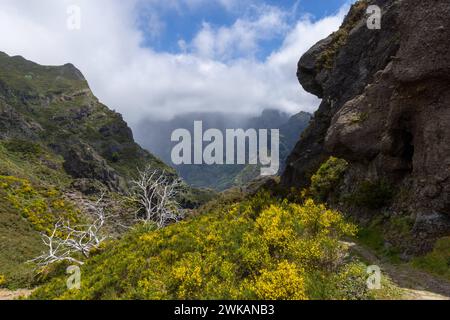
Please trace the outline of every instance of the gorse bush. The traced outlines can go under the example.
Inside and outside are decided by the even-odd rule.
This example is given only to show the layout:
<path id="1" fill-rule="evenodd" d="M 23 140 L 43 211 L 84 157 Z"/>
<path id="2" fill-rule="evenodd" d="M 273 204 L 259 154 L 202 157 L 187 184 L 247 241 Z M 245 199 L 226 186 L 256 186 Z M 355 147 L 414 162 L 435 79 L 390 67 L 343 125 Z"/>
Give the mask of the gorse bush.
<path id="1" fill-rule="evenodd" d="M 36 190 L 28 180 L 7 176 L 0 176 L 0 195 L 1 199 L 21 213 L 23 217 L 27 219 L 34 227 L 38 231 L 48 233 L 52 231 L 55 223 L 61 219 L 72 222 L 77 222 L 81 214 L 72 204 L 63 199 L 61 193 L 55 189 L 44 189 Z"/>
<path id="2" fill-rule="evenodd" d="M 311 177 L 311 185 L 306 194 L 311 196 L 318 201 L 326 201 L 331 192 L 335 191 L 348 167 L 348 162 L 342 159 L 330 157 L 325 163 L 321 165 L 316 174 Z"/>
<path id="3" fill-rule="evenodd" d="M 0 246 L 0 274 L 5 275 L 4 286 L 13 289 L 28 287 L 36 285 L 35 266 L 27 262 L 41 254 L 44 249 L 40 233 L 50 233 L 53 229 L 55 223 L 61 219 L 65 221 L 76 222 L 82 219 L 81 213 L 76 209 L 72 203 L 65 200 L 61 192 L 51 187 L 40 186 L 27 180 L 11 176 L 0 176 L 0 235 L 1 239 Z"/>
<path id="4" fill-rule="evenodd" d="M 305 289 L 304 270 L 301 270 L 296 264 L 283 261 L 276 266 L 274 270 L 262 270 L 260 275 L 256 280 L 251 288 L 261 300 L 286 300 L 290 299 L 301 300 L 307 299 Z"/>
<path id="5" fill-rule="evenodd" d="M 346 222 L 338 212 L 330 210 L 309 200 L 302 205 L 292 204 L 272 198 L 266 193 L 260 193 L 252 198 L 230 205 L 208 206 L 210 212 L 159 230 L 148 225 L 138 227 L 122 239 L 112 243 L 101 253 L 91 258 L 82 268 L 81 291 L 67 291 L 63 276 L 36 290 L 32 298 L 85 299 L 307 299 L 326 298 L 349 299 L 369 297 L 365 287 L 365 270 L 355 268 L 355 263 L 348 260 L 346 249 L 338 239 L 343 236 L 350 236 L 356 234 L 356 227 Z"/>

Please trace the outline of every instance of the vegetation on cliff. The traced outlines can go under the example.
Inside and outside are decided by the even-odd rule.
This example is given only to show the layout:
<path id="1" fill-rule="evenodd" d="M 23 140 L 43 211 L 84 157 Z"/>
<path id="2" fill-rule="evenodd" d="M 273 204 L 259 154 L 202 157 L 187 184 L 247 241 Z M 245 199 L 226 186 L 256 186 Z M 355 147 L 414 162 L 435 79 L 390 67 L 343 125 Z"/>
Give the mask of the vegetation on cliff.
<path id="1" fill-rule="evenodd" d="M 318 56 L 317 64 L 318 68 L 325 68 L 329 69 L 333 68 L 333 64 L 336 56 L 341 48 L 346 44 L 349 34 L 355 26 L 366 14 L 366 10 L 370 3 L 366 0 L 359 0 L 351 7 L 350 11 L 345 20 L 343 24 L 338 31 L 334 32 L 331 36 L 331 41 L 328 45 L 326 49 Z"/>

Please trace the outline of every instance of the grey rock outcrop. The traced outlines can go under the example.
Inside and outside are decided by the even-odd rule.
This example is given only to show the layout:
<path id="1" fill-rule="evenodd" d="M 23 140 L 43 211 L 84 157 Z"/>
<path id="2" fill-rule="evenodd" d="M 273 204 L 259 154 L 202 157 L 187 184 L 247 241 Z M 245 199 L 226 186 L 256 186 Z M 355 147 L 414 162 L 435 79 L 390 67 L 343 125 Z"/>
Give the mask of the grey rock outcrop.
<path id="1" fill-rule="evenodd" d="M 353 6 L 340 31 L 321 41 L 308 51 L 299 62 L 298 75 L 300 82 L 305 89 L 323 99 L 313 121 L 289 158 L 287 167 L 281 182 L 286 186 L 305 187 L 309 182 L 310 176 L 330 154 L 350 161 L 353 180 L 376 179 L 386 179 L 404 191 L 401 199 L 397 199 L 393 207 L 408 211 L 414 217 L 416 234 L 424 241 L 422 249 L 426 250 L 430 243 L 425 240 L 450 234 L 450 3 L 446 0 L 421 1 L 417 0 L 381 0 L 377 1 L 360 1 Z M 382 28 L 378 30 L 369 30 L 366 25 L 365 10 L 368 4 L 376 4 L 382 8 Z M 337 46 L 337 38 L 343 45 Z M 328 66 L 323 62 L 328 57 Z"/>

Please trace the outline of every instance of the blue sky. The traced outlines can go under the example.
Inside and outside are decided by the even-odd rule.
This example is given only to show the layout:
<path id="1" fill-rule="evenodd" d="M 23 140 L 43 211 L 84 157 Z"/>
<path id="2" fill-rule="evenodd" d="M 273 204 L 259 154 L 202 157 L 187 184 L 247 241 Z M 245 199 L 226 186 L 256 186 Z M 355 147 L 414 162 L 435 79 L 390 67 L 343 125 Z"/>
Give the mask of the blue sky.
<path id="1" fill-rule="evenodd" d="M 156 6 L 145 1 L 139 4 L 137 8 L 139 18 L 138 25 L 145 35 L 145 40 L 143 44 L 157 51 L 175 53 L 180 52 L 179 41 L 191 42 L 202 27 L 202 23 L 207 23 L 216 28 L 225 26 L 230 28 L 239 18 L 256 16 L 260 7 L 274 7 L 291 14 L 288 19 L 291 24 L 303 16 L 308 15 L 312 21 L 316 21 L 326 16 L 335 14 L 349 0 L 258 0 L 256 1 L 242 1 L 236 4 L 230 4 L 229 8 L 216 1 L 209 1 L 196 5 L 182 4 L 176 7 Z M 260 46 L 257 57 L 261 59 L 265 58 L 280 46 L 283 40 L 283 32 L 277 36 L 260 42 Z M 157 33 L 149 31 L 149 21 L 157 12 L 160 27 Z"/>
<path id="2" fill-rule="evenodd" d="M 105 104 L 121 113 L 134 130 L 144 118 L 168 118 L 188 112 L 215 111 L 256 115 L 265 109 L 277 109 L 291 113 L 316 110 L 320 102 L 318 98 L 304 91 L 299 84 L 296 75 L 298 59 L 313 45 L 339 28 L 352 0 L 158 0 L 46 0 L 34 1 L 0 0 L 0 30 L 9 30 L 0 36 L 0 50 L 12 55 L 19 55 L 43 65 L 60 65 L 70 62 L 80 69 L 87 79 L 94 94 Z M 67 27 L 68 8 L 74 5 L 80 8 L 80 28 L 73 30 Z"/>

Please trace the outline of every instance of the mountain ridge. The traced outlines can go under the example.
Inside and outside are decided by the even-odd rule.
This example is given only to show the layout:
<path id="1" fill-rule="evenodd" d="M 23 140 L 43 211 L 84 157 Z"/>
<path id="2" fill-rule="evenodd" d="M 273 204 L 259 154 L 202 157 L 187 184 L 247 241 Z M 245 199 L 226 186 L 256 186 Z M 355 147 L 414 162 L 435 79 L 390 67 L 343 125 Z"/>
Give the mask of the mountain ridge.
<path id="1" fill-rule="evenodd" d="M 302 111 L 292 116 L 279 110 L 267 109 L 257 116 L 249 115 L 245 116 L 235 114 L 207 112 L 194 112 L 179 115 L 170 120 L 164 121 L 154 121 L 144 120 L 137 128 L 137 139 L 143 146 L 157 154 L 166 163 L 171 164 L 186 181 L 195 187 L 212 188 L 220 191 L 233 187 L 240 187 L 259 177 L 259 166 L 245 165 L 172 165 L 171 150 L 175 145 L 171 140 L 171 135 L 174 130 L 181 128 L 186 129 L 192 133 L 194 121 L 202 121 L 203 129 L 220 129 L 223 133 L 227 129 L 280 129 L 280 173 L 284 168 L 286 159 L 303 131 L 311 119 L 311 114 Z"/>
<path id="2" fill-rule="evenodd" d="M 42 144 L 65 159 L 64 170 L 76 179 L 96 179 L 113 189 L 118 190 L 126 188 L 121 176 L 130 174 L 145 163 L 152 163 L 153 167 L 173 171 L 159 160 L 134 142 L 133 133 L 120 114 L 110 110 L 95 97 L 82 73 L 70 63 L 60 66 L 41 66 L 19 56 L 11 57 L 4 53 L 0 56 L 0 78 L 1 112 L 0 119 L 2 126 L 0 133 L 4 138 L 30 139 Z M 20 120 L 17 124 L 14 120 Z"/>

